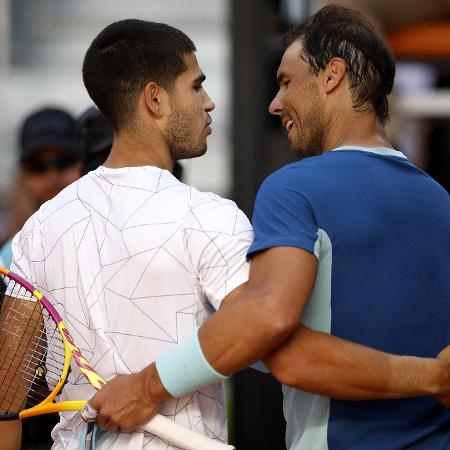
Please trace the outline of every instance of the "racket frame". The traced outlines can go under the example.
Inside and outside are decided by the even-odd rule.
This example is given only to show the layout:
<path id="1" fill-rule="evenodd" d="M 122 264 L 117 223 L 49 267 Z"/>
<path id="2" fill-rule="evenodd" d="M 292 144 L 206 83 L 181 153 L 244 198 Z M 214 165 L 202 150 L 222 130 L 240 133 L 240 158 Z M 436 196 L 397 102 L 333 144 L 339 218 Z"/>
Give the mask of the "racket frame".
<path id="1" fill-rule="evenodd" d="M 80 370 L 88 380 L 96 389 L 100 389 L 106 382 L 99 376 L 82 355 L 58 312 L 44 295 L 36 289 L 27 281 L 18 275 L 0 266 L 0 274 L 17 283 L 27 290 L 40 304 L 47 312 L 56 325 L 64 346 L 64 361 L 60 379 L 55 387 L 47 397 L 38 404 L 31 408 L 23 410 L 17 413 L 7 413 L 2 416 L 2 420 L 24 419 L 40 415 L 63 411 L 77 411 L 82 410 L 86 402 L 84 401 L 70 401 L 54 403 L 55 399 L 62 389 L 68 377 L 72 359 L 74 358 Z"/>

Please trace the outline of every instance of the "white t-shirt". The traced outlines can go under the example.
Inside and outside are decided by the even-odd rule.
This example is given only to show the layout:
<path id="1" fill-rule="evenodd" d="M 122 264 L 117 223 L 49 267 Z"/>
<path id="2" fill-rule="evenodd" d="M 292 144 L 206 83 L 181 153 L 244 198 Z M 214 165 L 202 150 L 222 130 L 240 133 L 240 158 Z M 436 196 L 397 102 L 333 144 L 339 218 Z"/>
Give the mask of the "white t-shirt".
<path id="1" fill-rule="evenodd" d="M 203 193 L 180 182 L 170 172 L 151 166 L 115 169 L 101 167 L 85 176 L 65 189 L 30 218 L 14 240 L 12 271 L 20 274 L 44 293 L 58 310 L 84 355 L 97 371 L 107 380 L 119 374 L 139 371 L 175 344 L 191 335 L 219 305 L 225 296 L 248 279 L 249 266 L 246 260 L 246 252 L 253 238 L 252 228 L 248 220 L 233 202 L 209 193 Z M 209 437 L 227 441 L 226 412 L 221 384 L 215 384 L 191 395 L 167 402 L 159 412 Z M 77 448 L 82 424 L 79 413 L 60 413 L 60 421 L 53 431 L 54 450 Z M 153 450 L 174 448 L 153 435 L 110 433 L 103 448 L 116 449 L 127 448 Z M 60 400 L 90 399 L 95 392 L 74 365 Z"/>

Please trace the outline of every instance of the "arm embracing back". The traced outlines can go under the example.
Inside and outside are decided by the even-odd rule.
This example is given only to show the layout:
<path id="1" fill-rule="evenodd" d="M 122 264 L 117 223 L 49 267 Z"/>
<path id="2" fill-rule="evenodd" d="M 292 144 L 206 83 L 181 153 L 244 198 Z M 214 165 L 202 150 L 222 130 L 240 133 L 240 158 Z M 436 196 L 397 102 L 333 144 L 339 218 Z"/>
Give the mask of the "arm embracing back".
<path id="1" fill-rule="evenodd" d="M 441 352 L 440 359 L 426 358 L 389 354 L 330 335 L 314 331 L 300 325 L 295 332 L 279 347 L 265 357 L 264 361 L 276 378 L 282 383 L 299 389 L 342 400 L 362 400 L 402 398 L 429 395 L 434 395 L 445 406 L 450 407 L 450 345 L 445 353 Z"/>
<path id="2" fill-rule="evenodd" d="M 276 247 L 257 254 L 252 259 L 248 288 L 232 302 L 224 304 L 199 330 L 199 337 L 202 350 L 209 363 L 221 374 L 230 374 L 247 366 L 283 342 L 297 327 L 304 307 L 314 284 L 317 268 L 317 259 L 310 253 L 302 249 L 293 247 Z"/>

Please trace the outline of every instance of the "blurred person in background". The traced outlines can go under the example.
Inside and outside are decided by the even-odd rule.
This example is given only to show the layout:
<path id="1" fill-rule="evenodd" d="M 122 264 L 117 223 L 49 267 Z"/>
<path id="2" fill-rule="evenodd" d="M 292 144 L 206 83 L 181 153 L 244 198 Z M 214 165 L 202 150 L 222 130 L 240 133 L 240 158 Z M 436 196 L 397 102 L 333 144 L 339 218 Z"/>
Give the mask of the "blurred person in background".
<path id="1" fill-rule="evenodd" d="M 11 191 L 9 202 L 7 240 L 0 249 L 0 257 L 4 266 L 9 268 L 12 260 L 11 243 L 14 234 L 22 227 L 25 222 L 43 203 L 52 198 L 64 188 L 80 177 L 81 161 L 79 152 L 75 144 L 75 119 L 63 109 L 47 107 L 39 110 L 27 116 L 21 127 L 19 143 L 19 172 Z"/>
<path id="2" fill-rule="evenodd" d="M 65 110 L 58 108 L 43 108 L 27 116 L 21 127 L 19 138 L 19 170 L 10 195 L 8 216 L 9 228 L 7 234 L 9 238 L 0 249 L 0 265 L 9 268 L 12 260 L 12 252 L 11 245 L 14 234 L 22 227 L 25 222 L 43 203 L 52 198 L 68 185 L 80 177 L 81 169 L 81 160 L 79 152 L 75 144 L 75 119 Z M 57 416 L 53 415 L 31 418 L 23 425 L 22 450 L 28 450 L 48 449 L 51 444 L 50 432 L 57 420 Z M 43 382 L 42 389 L 47 390 L 47 386 Z M 4 290 L 0 285 L 0 296 Z"/>
<path id="3" fill-rule="evenodd" d="M 76 144 L 81 153 L 82 167 L 81 171 L 83 175 L 97 168 L 105 162 L 110 152 L 112 146 L 113 132 L 111 124 L 101 112 L 96 107 L 90 107 L 78 117 L 76 124 Z"/>

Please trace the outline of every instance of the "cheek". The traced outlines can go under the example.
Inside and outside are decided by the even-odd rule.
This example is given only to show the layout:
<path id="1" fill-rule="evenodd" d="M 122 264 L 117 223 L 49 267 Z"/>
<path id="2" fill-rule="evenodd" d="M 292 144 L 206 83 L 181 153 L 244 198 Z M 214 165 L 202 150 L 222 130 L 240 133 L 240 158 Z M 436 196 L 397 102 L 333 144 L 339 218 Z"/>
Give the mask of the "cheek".
<path id="1" fill-rule="evenodd" d="M 203 115 L 205 114 L 205 100 L 204 96 L 200 93 L 197 93 L 192 102 L 191 105 L 192 110 L 194 111 L 198 114 Z"/>
<path id="2" fill-rule="evenodd" d="M 191 128 L 198 130 L 199 130 L 205 127 L 205 121 L 206 123 L 205 114 L 203 108 L 198 105 L 196 105 L 196 107 L 191 110 L 191 114 L 188 117 L 188 118 Z"/>
<path id="3" fill-rule="evenodd" d="M 300 115 L 307 101 L 307 93 L 305 93 L 303 89 L 291 87 L 285 94 L 283 98 L 283 105 L 294 117 Z"/>

